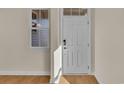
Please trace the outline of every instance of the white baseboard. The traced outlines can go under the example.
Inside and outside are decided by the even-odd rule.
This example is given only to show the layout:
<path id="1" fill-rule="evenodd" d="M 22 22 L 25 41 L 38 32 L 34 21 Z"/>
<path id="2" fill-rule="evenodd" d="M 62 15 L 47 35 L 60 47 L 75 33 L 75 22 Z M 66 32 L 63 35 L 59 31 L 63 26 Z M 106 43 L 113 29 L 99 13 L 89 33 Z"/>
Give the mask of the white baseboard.
<path id="1" fill-rule="evenodd" d="M 46 71 L 0 71 L 0 75 L 50 75 L 50 72 Z"/>

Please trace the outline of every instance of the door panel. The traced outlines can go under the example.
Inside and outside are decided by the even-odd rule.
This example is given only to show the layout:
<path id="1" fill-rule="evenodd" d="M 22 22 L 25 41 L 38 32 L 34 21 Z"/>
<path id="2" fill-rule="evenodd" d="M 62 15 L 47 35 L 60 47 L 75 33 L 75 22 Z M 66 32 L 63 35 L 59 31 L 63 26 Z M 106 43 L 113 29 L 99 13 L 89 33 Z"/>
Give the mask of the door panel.
<path id="1" fill-rule="evenodd" d="M 63 16 L 63 39 L 66 40 L 66 45 L 63 45 L 63 72 L 64 74 L 73 73 L 88 73 L 89 54 L 89 46 L 88 48 L 89 40 L 89 31 L 88 16 Z"/>

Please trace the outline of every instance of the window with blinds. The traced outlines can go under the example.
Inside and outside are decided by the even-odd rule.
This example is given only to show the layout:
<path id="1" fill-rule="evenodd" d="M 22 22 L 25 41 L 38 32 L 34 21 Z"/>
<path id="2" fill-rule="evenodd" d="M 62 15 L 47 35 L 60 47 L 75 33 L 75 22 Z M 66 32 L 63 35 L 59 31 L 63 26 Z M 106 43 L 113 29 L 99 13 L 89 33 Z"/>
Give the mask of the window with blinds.
<path id="1" fill-rule="evenodd" d="M 48 48 L 49 46 L 49 10 L 47 9 L 32 9 L 32 16 L 31 20 L 32 24 L 31 31 L 31 41 L 32 39 L 31 43 L 32 47 L 37 47 Z"/>

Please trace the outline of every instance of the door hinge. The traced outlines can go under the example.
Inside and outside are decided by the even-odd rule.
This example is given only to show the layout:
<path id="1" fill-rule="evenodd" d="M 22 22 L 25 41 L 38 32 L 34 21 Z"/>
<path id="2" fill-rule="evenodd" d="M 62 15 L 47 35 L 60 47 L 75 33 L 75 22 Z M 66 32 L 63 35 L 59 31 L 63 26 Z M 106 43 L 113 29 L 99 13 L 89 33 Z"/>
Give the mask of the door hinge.
<path id="1" fill-rule="evenodd" d="M 88 48 L 90 46 L 89 42 L 88 44 Z"/>
<path id="2" fill-rule="evenodd" d="M 88 69 L 89 71 L 89 67 L 88 65 Z"/>
<path id="3" fill-rule="evenodd" d="M 86 23 L 89 24 L 89 21 Z"/>

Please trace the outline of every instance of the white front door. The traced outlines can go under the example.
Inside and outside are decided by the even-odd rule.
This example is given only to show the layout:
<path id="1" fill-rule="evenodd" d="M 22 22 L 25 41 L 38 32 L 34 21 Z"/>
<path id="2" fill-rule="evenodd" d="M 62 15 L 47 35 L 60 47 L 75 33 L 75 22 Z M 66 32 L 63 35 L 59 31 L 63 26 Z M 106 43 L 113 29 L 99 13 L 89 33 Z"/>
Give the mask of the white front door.
<path id="1" fill-rule="evenodd" d="M 89 30 L 89 20 L 88 16 L 63 16 L 62 21 L 63 21 L 62 23 L 62 27 L 63 31 L 62 32 L 63 36 L 62 34 L 63 42 L 63 74 L 84 73 L 88 73 L 89 69 L 90 53 L 89 49 L 90 51 L 89 44 L 90 40 L 89 35 L 90 37 Z"/>

